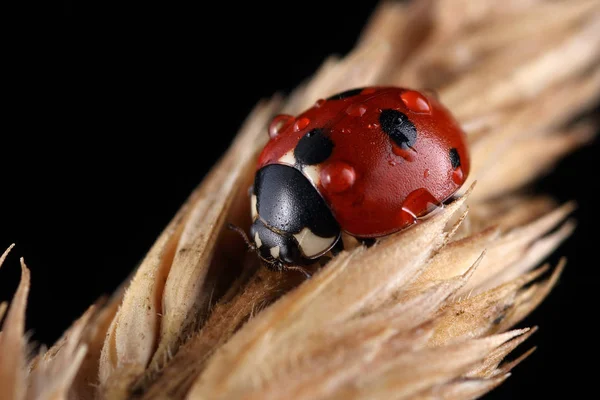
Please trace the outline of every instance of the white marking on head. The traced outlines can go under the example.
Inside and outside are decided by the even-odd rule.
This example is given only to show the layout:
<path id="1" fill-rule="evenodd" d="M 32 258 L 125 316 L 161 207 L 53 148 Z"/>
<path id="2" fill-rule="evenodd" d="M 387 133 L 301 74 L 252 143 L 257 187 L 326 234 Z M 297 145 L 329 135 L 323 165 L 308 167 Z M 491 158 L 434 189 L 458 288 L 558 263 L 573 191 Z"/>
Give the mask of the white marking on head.
<path id="1" fill-rule="evenodd" d="M 280 248 L 281 247 L 277 246 L 270 249 L 271 256 L 276 259 L 278 259 L 280 254 Z"/>
<path id="2" fill-rule="evenodd" d="M 311 166 L 305 166 L 302 171 L 303 171 L 304 175 L 310 180 L 313 185 L 313 186 L 317 187 L 319 185 L 320 181 L 320 169 L 317 165 L 313 165 Z"/>
<path id="3" fill-rule="evenodd" d="M 257 247 L 261 247 L 262 246 L 262 242 L 258 234 L 258 232 L 256 232 L 254 237 L 254 241 Z"/>
<path id="4" fill-rule="evenodd" d="M 279 159 L 279 162 L 293 166 L 296 164 L 296 160 L 294 155 L 293 150 L 291 150 L 287 152 Z"/>
<path id="5" fill-rule="evenodd" d="M 329 250 L 335 242 L 337 236 L 327 238 L 323 238 L 314 234 L 311 230 L 305 227 L 302 231 L 294 235 L 298 243 L 298 245 L 303 254 L 308 258 L 319 256 Z"/>
<path id="6" fill-rule="evenodd" d="M 257 204 L 257 196 L 253 194 L 251 197 L 251 212 L 252 220 L 255 220 L 258 215 Z"/>

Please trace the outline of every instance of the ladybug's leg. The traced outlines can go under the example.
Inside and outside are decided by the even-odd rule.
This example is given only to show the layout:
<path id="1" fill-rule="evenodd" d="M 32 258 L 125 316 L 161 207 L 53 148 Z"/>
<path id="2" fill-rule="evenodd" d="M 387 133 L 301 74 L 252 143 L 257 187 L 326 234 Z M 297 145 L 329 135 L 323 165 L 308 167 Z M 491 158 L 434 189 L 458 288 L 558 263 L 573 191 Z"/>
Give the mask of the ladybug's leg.
<path id="1" fill-rule="evenodd" d="M 306 279 L 310 279 L 311 278 L 311 274 L 306 269 L 301 266 L 297 266 L 293 265 L 295 266 L 287 266 L 283 267 L 283 269 L 288 270 L 296 271 L 300 272 L 304 275 Z"/>
<path id="2" fill-rule="evenodd" d="M 368 248 L 369 247 L 373 246 L 376 242 L 376 239 L 374 238 L 355 238 L 361 243 Z"/>
<path id="3" fill-rule="evenodd" d="M 337 255 L 342 251 L 344 250 L 344 247 L 343 240 L 340 238 L 332 248 L 330 249 L 332 256 L 336 256 Z"/>
<path id="4" fill-rule="evenodd" d="M 292 271 L 297 271 L 303 274 L 307 280 L 308 279 L 311 278 L 311 274 L 306 269 L 301 266 L 293 265 L 286 265 L 279 260 L 276 260 L 272 262 L 267 262 L 263 263 L 266 268 L 271 271 L 277 272 Z"/>

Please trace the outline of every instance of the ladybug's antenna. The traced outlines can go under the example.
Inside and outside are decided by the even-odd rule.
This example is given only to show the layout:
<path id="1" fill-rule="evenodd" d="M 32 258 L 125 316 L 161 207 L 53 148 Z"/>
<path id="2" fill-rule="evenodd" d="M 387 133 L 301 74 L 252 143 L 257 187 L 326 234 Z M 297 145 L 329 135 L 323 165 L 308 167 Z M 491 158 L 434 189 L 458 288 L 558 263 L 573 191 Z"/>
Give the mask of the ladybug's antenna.
<path id="1" fill-rule="evenodd" d="M 249 251 L 255 251 L 257 250 L 255 245 L 251 242 L 243 229 L 237 226 L 230 223 L 227 224 L 228 229 L 232 230 L 238 233 L 242 238 L 246 244 L 248 248 Z"/>
<path id="2" fill-rule="evenodd" d="M 306 279 L 310 279 L 312 275 L 305 268 L 301 266 L 295 265 L 285 265 L 281 260 L 277 260 L 271 261 L 263 260 L 267 263 L 270 264 L 270 268 L 277 271 L 281 272 L 282 271 L 297 271 L 303 274 Z"/>

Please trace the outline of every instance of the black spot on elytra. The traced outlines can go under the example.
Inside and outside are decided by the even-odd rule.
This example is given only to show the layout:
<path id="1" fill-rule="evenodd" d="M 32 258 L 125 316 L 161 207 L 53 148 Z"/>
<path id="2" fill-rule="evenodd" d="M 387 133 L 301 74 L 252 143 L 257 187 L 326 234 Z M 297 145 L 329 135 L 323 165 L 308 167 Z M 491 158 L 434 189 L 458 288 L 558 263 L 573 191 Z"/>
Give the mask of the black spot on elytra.
<path id="1" fill-rule="evenodd" d="M 383 109 L 379 117 L 379 120 L 383 131 L 398 145 L 405 149 L 411 147 L 415 144 L 417 137 L 417 131 L 414 125 L 405 114 L 393 109 Z"/>
<path id="2" fill-rule="evenodd" d="M 360 94 L 364 88 L 355 88 L 357 89 L 353 89 L 342 92 L 332 96 L 328 97 L 327 100 L 340 100 Z"/>
<path id="3" fill-rule="evenodd" d="M 331 155 L 334 145 L 330 138 L 325 133 L 323 129 L 315 128 L 310 131 L 300 139 L 294 151 L 294 155 L 298 163 L 305 165 L 313 165 L 318 164 L 326 160 Z"/>
<path id="4" fill-rule="evenodd" d="M 455 169 L 461 165 L 460 157 L 456 148 L 451 148 L 449 152 L 449 155 L 451 163 L 453 169 Z"/>

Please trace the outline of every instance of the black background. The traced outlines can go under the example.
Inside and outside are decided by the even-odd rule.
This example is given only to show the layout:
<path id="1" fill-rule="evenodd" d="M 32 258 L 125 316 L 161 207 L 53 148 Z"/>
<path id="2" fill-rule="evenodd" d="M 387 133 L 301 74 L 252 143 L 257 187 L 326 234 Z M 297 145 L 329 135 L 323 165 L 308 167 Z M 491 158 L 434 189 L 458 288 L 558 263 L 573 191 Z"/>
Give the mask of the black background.
<path id="1" fill-rule="evenodd" d="M 346 54 L 352 47 L 376 2 L 277 5 L 216 3 L 194 8 L 163 4 L 136 8 L 111 7 L 82 9 L 69 4 L 65 21 L 41 25 L 17 35 L 3 63 L 11 72 L 4 77 L 7 84 L 0 164 L 2 175 L 0 202 L 0 247 L 17 244 L 0 273 L 0 301 L 11 298 L 19 277 L 18 257 L 23 256 L 33 272 L 27 324 L 37 342 L 50 343 L 101 294 L 111 293 L 126 277 L 189 194 L 225 149 L 255 102 L 278 91 L 287 92 L 313 73 L 329 53 Z M 596 313 L 597 262 L 593 259 L 599 213 L 594 194 L 600 189 L 593 160 L 600 153 L 598 142 L 567 157 L 535 187 L 562 200 L 578 199 L 578 230 L 556 254 L 568 256 L 569 264 L 556 290 L 522 326 L 540 325 L 541 329 L 524 347 L 538 345 L 538 352 L 517 368 L 506 384 L 492 393 L 488 398 L 522 398 L 556 393 L 559 389 L 585 390 L 592 386 L 593 372 L 578 365 L 595 354 L 595 334 L 589 327 Z"/>

